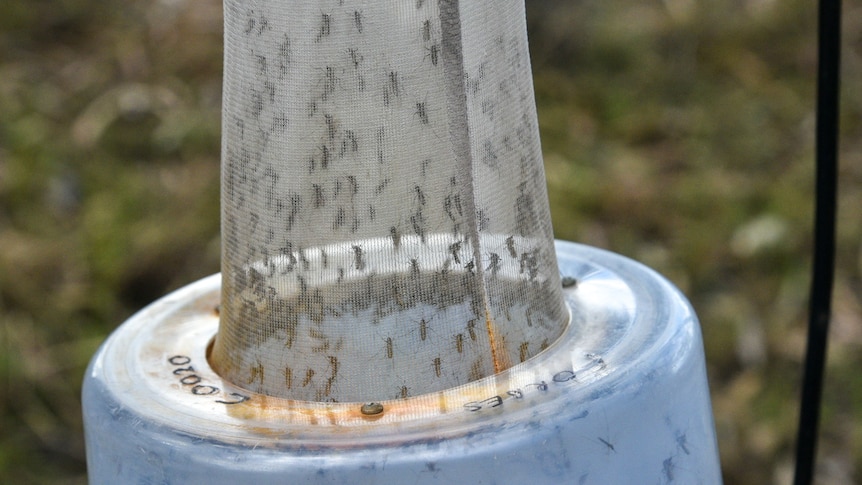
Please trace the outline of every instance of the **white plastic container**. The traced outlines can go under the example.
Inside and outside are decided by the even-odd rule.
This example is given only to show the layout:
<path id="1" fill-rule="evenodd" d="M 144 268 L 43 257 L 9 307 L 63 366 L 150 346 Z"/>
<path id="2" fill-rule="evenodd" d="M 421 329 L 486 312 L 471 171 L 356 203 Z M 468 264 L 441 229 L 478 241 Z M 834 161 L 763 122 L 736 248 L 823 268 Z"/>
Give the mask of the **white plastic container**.
<path id="1" fill-rule="evenodd" d="M 208 365 L 208 347 L 217 330 L 220 280 L 217 275 L 196 282 L 150 305 L 121 326 L 94 356 L 85 378 L 83 394 L 89 476 L 91 484 L 269 484 L 302 483 L 339 484 L 470 483 L 501 484 L 722 483 L 698 322 L 684 296 L 661 276 L 636 262 L 599 249 L 557 241 L 557 252 L 567 305 L 574 313 L 566 334 L 542 353 L 501 373 L 456 388 L 372 404 L 295 401 L 251 393 L 220 378 Z"/>

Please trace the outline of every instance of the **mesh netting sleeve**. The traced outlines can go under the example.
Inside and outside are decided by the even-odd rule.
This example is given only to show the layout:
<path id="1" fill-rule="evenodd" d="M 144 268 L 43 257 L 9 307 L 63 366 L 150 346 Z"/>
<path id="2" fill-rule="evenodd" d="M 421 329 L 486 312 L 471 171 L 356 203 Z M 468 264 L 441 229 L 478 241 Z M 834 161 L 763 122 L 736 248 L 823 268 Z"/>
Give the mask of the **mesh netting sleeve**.
<path id="1" fill-rule="evenodd" d="M 560 336 L 569 321 L 556 265 L 536 117 L 522 0 L 256 1 L 226 0 L 222 172 L 223 277 L 220 327 L 212 353 L 212 366 L 225 378 L 252 391 L 286 398 L 320 401 L 364 401 L 397 398 L 441 390 L 489 376 L 536 355 Z"/>

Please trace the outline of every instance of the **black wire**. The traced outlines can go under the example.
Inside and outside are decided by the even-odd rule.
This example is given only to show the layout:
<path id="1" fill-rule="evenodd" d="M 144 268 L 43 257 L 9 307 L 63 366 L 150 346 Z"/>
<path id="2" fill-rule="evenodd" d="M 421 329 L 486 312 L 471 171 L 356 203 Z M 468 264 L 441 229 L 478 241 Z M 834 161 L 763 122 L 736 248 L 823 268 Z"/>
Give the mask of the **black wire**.
<path id="1" fill-rule="evenodd" d="M 838 117 L 839 104 L 841 13 L 841 0 L 819 0 L 816 154 L 816 188 L 814 249 L 808 335 L 799 420 L 796 455 L 795 485 L 811 484 L 813 478 L 817 444 L 817 438 L 830 317 L 835 258 L 835 237 L 837 182 Z"/>

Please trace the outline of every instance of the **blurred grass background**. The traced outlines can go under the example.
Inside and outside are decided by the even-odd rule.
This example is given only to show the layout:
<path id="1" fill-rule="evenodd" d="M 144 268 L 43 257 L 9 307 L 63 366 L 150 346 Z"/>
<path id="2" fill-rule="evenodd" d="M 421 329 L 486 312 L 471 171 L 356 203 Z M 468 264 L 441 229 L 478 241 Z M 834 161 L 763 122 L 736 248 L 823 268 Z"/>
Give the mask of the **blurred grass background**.
<path id="1" fill-rule="evenodd" d="M 723 470 L 727 484 L 789 484 L 805 334 L 811 241 L 816 50 L 816 3 L 812 0 L 612 0 L 572 2 L 529 0 L 528 19 L 543 146 L 557 236 L 607 248 L 639 260 L 665 274 L 689 296 L 702 321 Z M 218 200 L 222 12 L 219 0 L 35 0 L 0 3 L 0 432 L 0 483 L 86 483 L 79 394 L 84 367 L 102 340 L 130 314 L 173 289 L 219 270 Z M 820 484 L 862 483 L 862 379 L 862 297 L 862 26 L 862 0 L 847 0 L 845 8 L 838 265 L 818 478 Z"/>

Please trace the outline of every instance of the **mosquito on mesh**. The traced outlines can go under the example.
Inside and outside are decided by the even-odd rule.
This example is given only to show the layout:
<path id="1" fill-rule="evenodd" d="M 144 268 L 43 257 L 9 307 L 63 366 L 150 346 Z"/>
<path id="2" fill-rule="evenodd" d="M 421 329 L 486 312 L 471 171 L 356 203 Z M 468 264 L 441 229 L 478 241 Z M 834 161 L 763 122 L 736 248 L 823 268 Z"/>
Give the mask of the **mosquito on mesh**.
<path id="1" fill-rule="evenodd" d="M 354 24 L 356 28 L 359 33 L 362 33 L 363 28 L 362 19 L 362 12 L 357 10 L 358 11 L 354 11 L 353 20 L 354 18 Z"/>
<path id="2" fill-rule="evenodd" d="M 319 30 L 317 35 L 314 41 L 319 43 L 323 38 L 331 34 L 332 18 L 331 14 L 321 13 L 321 22 Z"/>
<path id="3" fill-rule="evenodd" d="M 430 123 L 426 105 L 426 102 L 416 102 L 416 110 L 415 114 L 419 116 L 420 121 L 423 125 L 427 125 Z"/>

